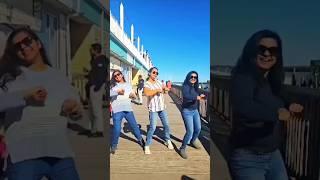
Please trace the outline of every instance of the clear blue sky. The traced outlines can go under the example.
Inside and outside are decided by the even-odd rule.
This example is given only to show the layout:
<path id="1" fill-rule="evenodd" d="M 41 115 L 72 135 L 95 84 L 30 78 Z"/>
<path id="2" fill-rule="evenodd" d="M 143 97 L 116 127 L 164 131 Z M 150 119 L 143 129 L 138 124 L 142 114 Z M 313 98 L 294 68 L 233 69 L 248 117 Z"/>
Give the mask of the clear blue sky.
<path id="1" fill-rule="evenodd" d="M 110 0 L 110 8 L 113 15 L 119 20 L 120 2 L 124 4 L 124 11 L 125 17 L 124 22 L 125 26 L 125 30 L 130 38 L 130 26 L 134 23 L 135 31 L 135 38 L 139 35 L 145 50 L 148 50 L 155 66 L 159 68 L 159 80 L 171 80 L 175 82 L 180 82 L 184 80 L 186 75 L 189 71 L 194 70 L 198 72 L 201 82 L 209 80 L 210 76 L 210 1 L 208 0 L 143 0 Z"/>
<path id="2" fill-rule="evenodd" d="M 273 0 L 263 1 L 243 0 L 239 1 L 235 0 L 213 0 L 213 25 L 214 29 L 212 38 L 213 42 L 212 46 L 213 64 L 224 65 L 234 65 L 247 39 L 255 32 L 262 29 L 270 29 L 278 32 L 282 39 L 283 43 L 283 52 L 285 65 L 310 65 L 310 59 L 320 59 L 320 0 L 299 1 L 295 0 Z"/>

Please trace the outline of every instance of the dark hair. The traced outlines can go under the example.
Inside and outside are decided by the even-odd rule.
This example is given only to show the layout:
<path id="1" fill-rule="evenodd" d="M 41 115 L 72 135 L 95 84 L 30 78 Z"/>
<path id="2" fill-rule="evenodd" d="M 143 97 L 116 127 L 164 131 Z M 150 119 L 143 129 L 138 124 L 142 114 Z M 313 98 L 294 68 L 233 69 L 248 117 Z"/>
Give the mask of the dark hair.
<path id="1" fill-rule="evenodd" d="M 264 78 L 264 72 L 257 66 L 256 61 L 257 54 L 260 41 L 264 38 L 271 38 L 277 41 L 278 48 L 279 52 L 277 56 L 276 64 L 269 70 L 269 73 L 267 78 L 271 86 L 272 91 L 275 95 L 279 95 L 284 78 L 283 63 L 282 48 L 282 44 L 280 36 L 275 32 L 268 30 L 262 30 L 253 34 L 247 41 L 244 47 L 241 55 L 236 65 L 232 71 L 232 76 L 236 76 L 238 74 L 249 74 L 256 79 L 259 84 Z"/>
<path id="2" fill-rule="evenodd" d="M 92 49 L 98 53 L 101 53 L 102 52 L 102 48 L 101 44 L 97 43 L 95 43 L 91 45 Z"/>
<path id="3" fill-rule="evenodd" d="M 156 67 L 151 67 L 148 71 L 148 76 L 146 80 L 148 81 L 150 77 L 152 71 L 155 69 L 158 71 L 158 68 Z"/>
<path id="4" fill-rule="evenodd" d="M 18 34 L 23 32 L 27 34 L 33 39 L 41 44 L 41 46 L 40 53 L 44 63 L 48 65 L 48 66 L 52 66 L 51 65 L 47 56 L 46 53 L 44 46 L 42 42 L 36 34 L 35 32 L 34 32 L 30 29 L 26 27 L 21 27 L 23 28 L 14 29 L 16 30 L 12 31 L 7 40 L 6 45 L 3 56 L 1 57 L 0 62 L 0 88 L 4 90 L 7 90 L 6 84 L 11 81 L 15 80 L 17 76 L 18 76 L 22 73 L 20 69 L 21 66 L 27 66 L 22 59 L 19 58 L 16 51 L 14 47 L 13 38 Z"/>
<path id="5" fill-rule="evenodd" d="M 112 77 L 110 83 L 110 88 L 112 88 L 116 86 L 117 81 L 115 79 L 114 75 L 117 71 L 118 72 L 122 75 L 123 75 L 121 71 L 119 70 L 114 70 L 113 74 L 112 72 Z M 124 82 L 126 82 L 125 78 L 123 77 L 125 76 L 122 77 Z"/>
<path id="6" fill-rule="evenodd" d="M 192 74 L 196 74 L 198 78 L 197 79 L 197 80 L 193 86 L 196 92 L 200 91 L 199 90 L 199 80 L 198 73 L 195 71 L 190 71 L 187 75 L 183 83 L 183 86 L 188 86 L 192 87 L 192 85 L 190 81 L 191 76 Z"/>

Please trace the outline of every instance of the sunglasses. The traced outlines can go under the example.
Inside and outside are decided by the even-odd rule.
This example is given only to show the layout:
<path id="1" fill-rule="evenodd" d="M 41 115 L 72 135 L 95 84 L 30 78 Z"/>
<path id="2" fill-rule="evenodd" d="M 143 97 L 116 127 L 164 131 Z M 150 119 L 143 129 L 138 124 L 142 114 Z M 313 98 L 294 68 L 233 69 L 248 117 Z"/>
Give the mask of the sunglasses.
<path id="1" fill-rule="evenodd" d="M 153 71 L 152 74 L 154 74 L 158 75 L 159 73 L 155 71 Z"/>
<path id="2" fill-rule="evenodd" d="M 270 56 L 277 56 L 279 55 L 279 51 L 278 47 L 268 47 L 261 45 L 259 45 L 258 48 L 258 54 L 264 56 L 265 56 L 265 51 L 268 51 L 270 54 Z"/>
<path id="3" fill-rule="evenodd" d="M 114 74 L 114 76 L 115 78 L 121 75 L 120 73 L 116 73 L 118 74 Z"/>
<path id="4" fill-rule="evenodd" d="M 18 42 L 14 44 L 14 48 L 16 52 L 22 51 L 25 49 L 22 47 L 22 43 L 24 46 L 30 47 L 32 44 L 34 39 L 30 37 L 25 37 L 24 39 L 19 42 Z"/>
<path id="5" fill-rule="evenodd" d="M 190 79 L 197 79 L 197 76 L 190 76 Z"/>

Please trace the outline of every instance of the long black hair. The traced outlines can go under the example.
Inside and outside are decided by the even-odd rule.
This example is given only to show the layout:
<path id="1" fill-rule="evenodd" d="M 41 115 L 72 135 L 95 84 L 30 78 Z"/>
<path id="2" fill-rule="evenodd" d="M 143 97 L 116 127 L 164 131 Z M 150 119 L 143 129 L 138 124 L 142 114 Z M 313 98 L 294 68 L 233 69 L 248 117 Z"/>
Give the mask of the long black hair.
<path id="1" fill-rule="evenodd" d="M 19 58 L 16 51 L 14 47 L 13 38 L 18 34 L 22 32 L 26 33 L 27 34 L 33 39 L 41 44 L 40 53 L 42 57 L 44 63 L 48 65 L 48 66 L 52 66 L 51 65 L 48 58 L 43 44 L 35 32 L 34 32 L 30 29 L 26 27 L 21 27 L 23 28 L 14 29 L 16 30 L 12 31 L 7 40 L 6 45 L 3 56 L 1 57 L 0 62 L 0 88 L 4 90 L 8 90 L 6 84 L 11 81 L 15 80 L 17 76 L 18 76 L 22 73 L 20 69 L 21 66 L 27 66 L 25 65 L 23 60 Z"/>
<path id="2" fill-rule="evenodd" d="M 183 86 L 189 86 L 194 88 L 196 92 L 199 92 L 199 80 L 198 73 L 195 71 L 190 71 L 187 75 L 184 81 Z M 190 78 L 192 74 L 196 74 L 197 76 L 197 80 L 194 85 L 191 84 L 190 79 Z M 190 89 L 191 91 L 191 88 Z"/>
<path id="3" fill-rule="evenodd" d="M 283 64 L 282 47 L 282 42 L 280 37 L 277 33 L 270 30 L 262 30 L 253 34 L 247 41 L 244 47 L 241 55 L 236 65 L 232 71 L 232 77 L 236 76 L 238 74 L 248 74 L 255 78 L 258 82 L 262 81 L 264 77 L 264 73 L 257 65 L 256 61 L 259 43 L 264 38 L 270 38 L 274 39 L 277 43 L 278 47 L 278 51 L 277 58 L 275 65 L 270 69 L 267 78 L 269 82 L 272 90 L 275 95 L 279 95 L 284 78 Z"/>
<path id="4" fill-rule="evenodd" d="M 112 74 L 112 77 L 110 83 L 110 88 L 112 88 L 116 86 L 117 82 L 114 76 L 115 73 L 117 72 L 121 74 L 124 82 L 126 82 L 126 81 L 121 71 L 119 70 L 114 70 Z"/>

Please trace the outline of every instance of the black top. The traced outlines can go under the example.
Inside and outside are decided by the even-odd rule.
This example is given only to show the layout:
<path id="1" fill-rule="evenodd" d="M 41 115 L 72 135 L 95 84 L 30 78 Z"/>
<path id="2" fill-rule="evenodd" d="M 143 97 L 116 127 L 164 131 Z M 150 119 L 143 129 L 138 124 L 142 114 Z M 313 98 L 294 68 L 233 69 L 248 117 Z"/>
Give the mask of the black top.
<path id="1" fill-rule="evenodd" d="M 138 88 L 139 90 L 143 89 L 144 85 L 144 80 L 143 79 L 139 79 L 138 82 Z"/>
<path id="2" fill-rule="evenodd" d="M 94 85 L 96 89 L 100 89 L 102 85 L 106 82 L 107 74 L 107 66 L 108 64 L 106 56 L 102 55 L 99 56 L 95 58 L 96 59 L 91 60 L 91 70 L 89 73 L 89 79 L 88 83 L 90 87 L 91 86 Z"/>
<path id="3" fill-rule="evenodd" d="M 271 152 L 279 148 L 280 142 L 280 122 L 278 118 L 278 109 L 285 106 L 284 105 L 283 101 L 272 93 L 271 88 L 268 81 L 265 79 L 258 83 L 251 75 L 247 74 L 238 74 L 232 78 L 231 93 L 231 100 L 233 111 L 233 126 L 231 134 L 231 144 L 232 148 L 244 148 L 258 152 Z"/>
<path id="4" fill-rule="evenodd" d="M 195 89 L 194 87 L 187 84 L 186 83 L 183 87 L 182 91 L 183 97 L 182 108 L 186 108 L 192 110 L 198 109 L 199 103 L 197 99 L 197 97 L 199 94 Z"/>

